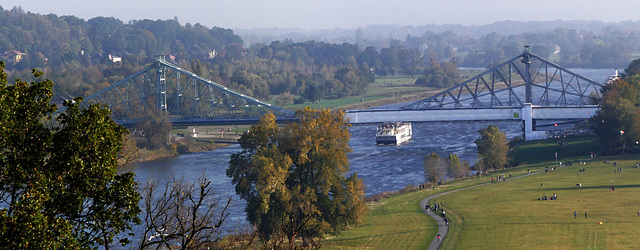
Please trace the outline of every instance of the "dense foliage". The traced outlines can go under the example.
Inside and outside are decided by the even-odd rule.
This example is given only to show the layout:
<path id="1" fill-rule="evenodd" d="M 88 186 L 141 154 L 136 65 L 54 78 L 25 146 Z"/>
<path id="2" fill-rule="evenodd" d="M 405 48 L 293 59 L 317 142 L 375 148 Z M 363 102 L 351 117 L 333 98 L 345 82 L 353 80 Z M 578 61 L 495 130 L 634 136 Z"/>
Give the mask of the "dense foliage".
<path id="1" fill-rule="evenodd" d="M 603 88 L 603 96 L 599 103 L 600 109 L 598 112 L 590 121 L 591 126 L 598 136 L 600 143 L 608 149 L 621 149 L 637 147 L 640 140 L 640 75 L 638 75 L 640 64 L 638 59 L 633 61 L 625 71 L 624 77 L 607 83 Z"/>
<path id="2" fill-rule="evenodd" d="M 507 154 L 509 150 L 506 139 L 506 134 L 500 131 L 496 125 L 490 125 L 479 130 L 480 138 L 474 141 L 478 148 L 478 161 L 477 168 L 481 171 L 488 169 L 502 169 L 507 163 Z"/>
<path id="3" fill-rule="evenodd" d="M 131 228 L 131 224 L 140 222 L 138 217 L 140 194 L 136 191 L 133 173 L 117 174 L 117 159 L 122 146 L 122 137 L 128 132 L 110 119 L 108 110 L 96 105 L 80 108 L 81 97 L 66 104 L 66 111 L 57 118 L 55 123 L 49 120 L 55 111 L 55 105 L 50 104 L 53 83 L 49 80 L 40 80 L 29 83 L 17 79 L 14 84 L 7 84 L 4 64 L 0 63 L 0 208 L 0 240 L 4 247 L 15 249 L 37 249 L 84 248 L 100 246 L 108 248 L 115 238 Z M 39 80 L 43 73 L 34 70 L 33 76 Z M 120 243 L 125 244 L 130 240 L 123 238 Z"/>
<path id="4" fill-rule="evenodd" d="M 441 64 L 435 61 L 431 63 L 431 68 L 425 69 L 424 76 L 418 78 L 415 82 L 416 85 L 423 85 L 431 87 L 441 88 L 454 86 L 462 82 L 458 72 L 456 65 L 454 63 L 446 62 Z"/>
<path id="5" fill-rule="evenodd" d="M 126 23 L 114 18 L 98 17 L 86 21 L 72 16 L 41 15 L 24 12 L 21 8 L 0 11 L 0 21 L 4 22 L 0 33 L 0 52 L 15 50 L 26 53 L 21 61 L 6 65 L 14 77 L 28 77 L 25 71 L 33 67 L 42 69 L 50 79 L 60 83 L 55 86 L 55 92 L 66 92 L 76 96 L 86 96 L 119 81 L 152 62 L 159 53 L 166 55 L 166 59 L 222 84 L 257 98 L 268 99 L 273 95 L 289 92 L 313 100 L 324 98 L 336 98 L 363 93 L 373 78 L 371 68 L 355 60 L 360 57 L 360 52 L 356 46 L 348 44 L 339 45 L 311 42 L 300 43 L 276 42 L 244 48 L 240 37 L 228 29 L 205 27 L 199 24 L 180 25 L 177 20 L 139 20 Z M 194 68 L 193 60 L 203 61 Z"/>
<path id="6" fill-rule="evenodd" d="M 60 83 L 53 88 L 56 93 L 68 93 L 74 96 L 86 96 L 111 85 L 154 61 L 158 54 L 164 54 L 168 60 L 205 77 L 254 97 L 269 100 L 271 96 L 290 92 L 298 101 L 314 101 L 327 98 L 338 98 L 363 94 L 376 75 L 423 75 L 417 84 L 438 87 L 450 86 L 460 82 L 454 66 L 477 67 L 489 67 L 521 53 L 524 44 L 531 44 L 533 53 L 568 67 L 619 67 L 627 64 L 631 55 L 640 47 L 640 32 L 628 25 L 606 26 L 598 30 L 547 26 L 530 31 L 510 35 L 485 31 L 481 36 L 470 27 L 450 27 L 463 34 L 446 31 L 439 33 L 426 29 L 422 35 L 408 35 L 404 41 L 388 37 L 370 37 L 361 29 L 354 31 L 355 42 L 329 42 L 307 41 L 295 42 L 288 40 L 249 44 L 231 30 L 217 27 L 209 28 L 199 24 L 181 24 L 176 20 L 135 20 L 126 22 L 110 17 L 98 17 L 86 20 L 71 16 L 42 15 L 26 12 L 19 7 L 8 10 L 0 9 L 0 20 L 3 24 L 0 34 L 0 53 L 16 50 L 26 53 L 22 61 L 6 64 L 12 78 L 28 79 L 30 68 L 38 68 L 46 73 L 46 77 Z M 193 65 L 193 60 L 200 60 L 203 64 Z M 569 27 L 585 27 L 578 24 Z"/>
<path id="7" fill-rule="evenodd" d="M 250 132 L 244 133 L 240 140 L 243 151 L 232 155 L 227 173 L 236 187 L 236 193 L 247 202 L 246 209 L 248 221 L 255 226 L 262 240 L 277 249 L 284 239 L 288 240 L 289 248 L 293 247 L 296 239 L 301 238 L 304 245 L 312 244 L 316 246 L 314 239 L 330 232 L 338 232 L 343 229 L 350 223 L 356 223 L 364 211 L 364 188 L 362 182 L 355 173 L 347 177 L 349 166 L 347 155 L 351 150 L 348 145 L 350 136 L 348 128 L 349 124 L 345 121 L 343 112 L 332 112 L 328 110 L 312 110 L 307 107 L 297 113 L 301 122 L 286 125 L 282 128 L 275 123 L 275 116 L 268 114 L 263 117 L 260 124 L 251 128 Z"/>

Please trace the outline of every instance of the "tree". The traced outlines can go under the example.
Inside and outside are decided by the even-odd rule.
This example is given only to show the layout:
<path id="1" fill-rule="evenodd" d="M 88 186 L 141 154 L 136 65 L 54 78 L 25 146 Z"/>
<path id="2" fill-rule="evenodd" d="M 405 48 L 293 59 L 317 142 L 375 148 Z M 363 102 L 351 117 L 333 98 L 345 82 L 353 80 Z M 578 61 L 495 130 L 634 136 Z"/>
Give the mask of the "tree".
<path id="1" fill-rule="evenodd" d="M 315 103 L 323 98 L 325 93 L 324 89 L 322 85 L 315 83 L 314 83 L 307 85 L 307 86 L 303 94 L 303 97 Z"/>
<path id="2" fill-rule="evenodd" d="M 626 75 L 631 76 L 640 75 L 640 58 L 633 60 L 629 65 L 624 71 Z"/>
<path id="3" fill-rule="evenodd" d="M 136 125 L 137 128 L 143 132 L 144 137 L 146 141 L 144 146 L 148 149 L 157 149 L 165 145 L 169 140 L 169 133 L 172 128 L 172 124 L 166 115 L 158 114 L 152 113 L 154 112 L 149 112 L 145 119 L 141 122 Z"/>
<path id="4" fill-rule="evenodd" d="M 138 222 L 140 196 L 136 190 L 133 173 L 117 174 L 118 156 L 122 146 L 122 138 L 128 131 L 110 119 L 108 110 L 96 104 L 80 109 L 81 98 L 65 103 L 66 111 L 59 116 L 54 124 L 51 120 L 56 106 L 49 104 L 52 94 L 53 83 L 49 80 L 39 80 L 29 84 L 17 79 L 13 85 L 7 85 L 4 63 L 0 63 L 0 151 L 0 240 L 6 248 L 88 248 L 100 245 L 107 249 L 116 237 L 131 229 L 131 225 Z M 40 79 L 42 72 L 33 70 L 33 77 Z M 123 237 L 119 242 L 124 245 L 130 241 Z"/>
<path id="5" fill-rule="evenodd" d="M 462 163 L 459 158 L 456 154 L 451 154 L 446 160 L 447 169 L 448 171 L 448 175 L 452 178 L 456 179 L 465 177 L 468 173 L 468 169 L 469 163 L 464 161 Z"/>
<path id="6" fill-rule="evenodd" d="M 481 138 L 474 141 L 478 148 L 479 158 L 479 170 L 482 171 L 486 169 L 502 169 L 507 162 L 507 155 L 509 148 L 506 142 L 506 134 L 500 131 L 496 125 L 490 125 L 479 131 Z"/>
<path id="7" fill-rule="evenodd" d="M 425 177 L 429 182 L 436 183 L 440 181 L 444 178 L 445 171 L 446 171 L 445 167 L 445 163 L 437 153 L 433 152 L 424 158 L 423 167 L 425 171 Z"/>
<path id="8" fill-rule="evenodd" d="M 625 80 L 616 80 L 603 87 L 603 97 L 600 103 L 600 109 L 595 116 L 591 118 L 591 125 L 594 131 L 597 135 L 601 144 L 610 149 L 622 148 L 626 146 L 636 145 L 635 142 L 640 141 L 640 111 L 635 104 L 638 102 L 638 91 L 636 87 L 632 86 Z"/>
<path id="9" fill-rule="evenodd" d="M 337 232 L 351 223 L 357 222 L 365 208 L 363 201 L 364 191 L 362 180 L 357 178 L 357 172 L 346 178 L 349 167 L 347 153 L 352 151 L 348 145 L 350 135 L 348 129 L 349 123 L 345 121 L 343 111 L 332 112 L 327 109 L 313 110 L 308 107 L 296 113 L 301 122 L 279 127 L 273 114 L 263 116 L 259 125 L 253 127 L 239 139 L 243 151 L 232 155 L 227 173 L 236 187 L 236 193 L 247 202 L 246 209 L 248 221 L 256 227 L 262 241 L 272 244 L 274 248 L 280 248 L 285 239 L 289 242 L 289 248 L 293 248 L 296 239 L 301 237 L 303 245 L 316 245 L 314 238 L 319 237 L 328 232 Z"/>
<path id="10" fill-rule="evenodd" d="M 424 70 L 425 75 L 419 78 L 415 81 L 415 85 L 423 85 L 431 87 L 436 87 L 440 88 L 445 87 L 449 87 L 459 83 L 460 79 L 456 64 L 447 62 L 441 64 L 436 61 L 433 61 L 430 68 Z"/>
<path id="11" fill-rule="evenodd" d="M 143 213 L 143 233 L 138 249 L 147 249 L 154 246 L 171 248 L 177 245 L 182 249 L 200 249 L 204 243 L 214 241 L 221 232 L 221 226 L 229 215 L 228 209 L 231 204 L 231 196 L 224 202 L 220 197 L 216 197 L 210 181 L 203 174 L 197 181 L 191 184 L 184 180 L 172 176 L 162 184 L 156 180 L 149 180 L 141 190 L 144 198 Z"/>
<path id="12" fill-rule="evenodd" d="M 293 102 L 294 98 L 294 96 L 288 92 L 283 92 L 285 93 L 279 94 L 276 98 L 276 102 L 279 106 L 283 106 L 287 104 L 288 103 Z"/>

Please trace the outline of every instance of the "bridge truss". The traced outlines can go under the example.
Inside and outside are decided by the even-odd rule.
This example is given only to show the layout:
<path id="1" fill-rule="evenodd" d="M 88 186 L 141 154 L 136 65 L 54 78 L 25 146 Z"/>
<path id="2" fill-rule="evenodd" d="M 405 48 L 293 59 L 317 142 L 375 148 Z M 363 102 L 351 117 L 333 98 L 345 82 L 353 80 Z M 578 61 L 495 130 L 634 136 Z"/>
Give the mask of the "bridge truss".
<path id="1" fill-rule="evenodd" d="M 461 108 L 466 109 L 479 109 L 499 107 L 524 107 L 524 103 L 530 103 L 535 106 L 582 106 L 595 104 L 593 98 L 601 98 L 601 84 L 571 71 L 531 53 L 527 45 L 523 53 L 476 76 L 431 97 L 406 105 L 402 109 L 412 110 Z"/>
<path id="2" fill-rule="evenodd" d="M 268 112 L 274 113 L 281 120 L 293 119 L 295 112 L 259 100 L 233 90 L 181 68 L 164 60 L 163 56 L 159 56 L 155 63 L 114 84 L 86 98 L 85 105 L 97 102 L 107 104 L 112 111 L 112 116 L 115 121 L 124 125 L 135 123 L 145 119 L 151 114 L 158 115 L 167 115 L 173 123 L 192 124 L 205 124 L 228 123 L 232 124 L 255 123 L 263 115 Z"/>

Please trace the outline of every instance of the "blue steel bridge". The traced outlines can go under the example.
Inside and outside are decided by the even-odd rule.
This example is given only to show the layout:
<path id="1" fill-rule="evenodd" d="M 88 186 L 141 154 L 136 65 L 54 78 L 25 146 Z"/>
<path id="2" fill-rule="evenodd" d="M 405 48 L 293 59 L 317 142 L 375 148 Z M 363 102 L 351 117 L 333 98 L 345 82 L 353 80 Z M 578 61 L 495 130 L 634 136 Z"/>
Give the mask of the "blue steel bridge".
<path id="1" fill-rule="evenodd" d="M 601 97 L 601 88 L 604 84 L 596 82 L 531 53 L 527 45 L 523 53 L 457 85 L 428 98 L 402 105 L 398 108 L 386 109 L 348 110 L 347 116 L 353 124 L 379 123 L 390 121 L 418 122 L 441 121 L 470 121 L 503 120 L 523 121 L 525 125 L 525 137 L 533 139 L 539 136 L 533 129 L 535 120 L 572 120 L 585 119 L 594 115 L 598 109 L 595 101 Z M 195 74 L 166 61 L 160 55 L 155 63 L 122 80 L 84 99 L 86 104 L 98 102 L 106 103 L 112 111 L 114 120 L 120 124 L 129 125 L 144 119 L 150 114 L 157 114 L 167 115 L 174 124 L 196 125 L 217 124 L 254 124 L 267 112 L 274 113 L 280 122 L 295 121 L 294 111 L 273 105 L 243 94 Z"/>

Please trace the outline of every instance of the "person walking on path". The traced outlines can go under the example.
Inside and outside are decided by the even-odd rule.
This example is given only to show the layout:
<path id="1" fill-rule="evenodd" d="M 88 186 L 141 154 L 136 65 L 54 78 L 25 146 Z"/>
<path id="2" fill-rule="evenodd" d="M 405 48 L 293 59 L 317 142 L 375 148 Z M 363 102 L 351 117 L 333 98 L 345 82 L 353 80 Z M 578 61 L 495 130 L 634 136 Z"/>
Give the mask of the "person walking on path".
<path id="1" fill-rule="evenodd" d="M 428 248 L 430 250 L 437 250 L 440 245 L 442 238 L 447 236 L 448 228 L 448 217 L 446 223 L 443 217 L 439 216 L 436 212 L 438 211 L 436 208 L 438 204 L 434 204 L 434 207 L 430 209 L 435 213 L 428 213 L 425 211 L 431 218 L 435 220 L 438 225 L 438 234 L 441 238 L 435 237 L 433 238 Z M 491 183 L 489 182 L 476 185 L 462 188 L 443 192 L 429 196 L 421 200 L 420 204 L 423 206 L 427 205 L 431 199 L 454 192 L 460 191 L 481 186 L 488 185 Z M 514 179 L 528 176 L 530 175 L 523 175 L 519 176 L 513 177 Z M 538 174 L 543 172 L 541 171 L 539 172 L 534 172 L 530 174 Z"/>
<path id="2" fill-rule="evenodd" d="M 438 232 L 437 237 L 438 243 L 441 239 L 441 237 L 439 233 Z"/>
<path id="3" fill-rule="evenodd" d="M 574 211 L 574 219 L 577 218 L 577 211 Z"/>

